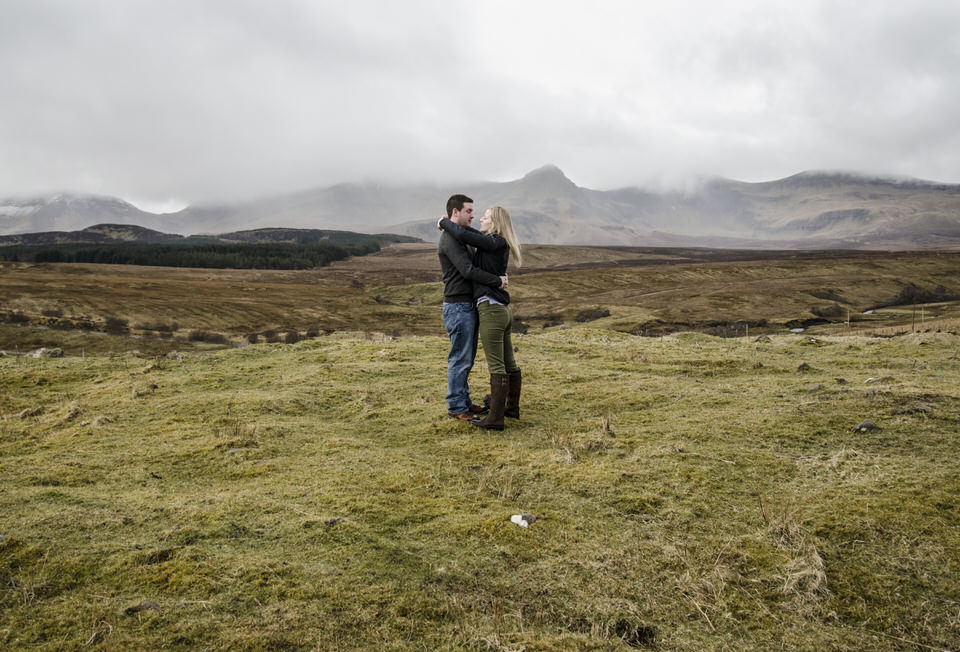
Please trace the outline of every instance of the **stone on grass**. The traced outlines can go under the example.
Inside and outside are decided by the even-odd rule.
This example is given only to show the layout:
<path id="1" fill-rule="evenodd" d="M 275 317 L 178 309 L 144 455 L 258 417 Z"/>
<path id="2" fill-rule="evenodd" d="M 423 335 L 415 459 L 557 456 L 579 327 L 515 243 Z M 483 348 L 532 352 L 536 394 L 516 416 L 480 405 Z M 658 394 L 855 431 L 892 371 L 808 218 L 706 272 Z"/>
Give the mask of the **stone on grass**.
<path id="1" fill-rule="evenodd" d="M 537 519 L 534 515 L 527 513 L 518 514 L 512 515 L 510 519 L 513 523 L 525 528 L 531 524 Z"/>
<path id="2" fill-rule="evenodd" d="M 62 349 L 58 348 L 41 348 L 27 354 L 27 357 L 38 358 L 59 358 L 64 357 L 64 353 Z"/>
<path id="3" fill-rule="evenodd" d="M 804 362 L 797 367 L 797 371 L 799 372 L 803 372 L 811 370 L 812 368 L 808 363 Z"/>
<path id="4" fill-rule="evenodd" d="M 856 426 L 853 430 L 853 432 L 865 432 L 877 430 L 880 428 L 875 422 L 870 419 L 866 419 Z"/>

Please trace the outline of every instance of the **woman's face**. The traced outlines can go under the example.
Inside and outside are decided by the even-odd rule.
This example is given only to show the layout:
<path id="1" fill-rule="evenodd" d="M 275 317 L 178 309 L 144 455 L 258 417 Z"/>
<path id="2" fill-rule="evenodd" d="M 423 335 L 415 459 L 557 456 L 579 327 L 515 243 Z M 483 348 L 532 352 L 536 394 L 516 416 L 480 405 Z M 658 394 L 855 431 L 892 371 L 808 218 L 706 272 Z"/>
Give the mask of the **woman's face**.
<path id="1" fill-rule="evenodd" d="M 485 233 L 489 233 L 493 226 L 491 214 L 491 210 L 487 209 L 484 214 L 480 221 L 480 230 Z"/>

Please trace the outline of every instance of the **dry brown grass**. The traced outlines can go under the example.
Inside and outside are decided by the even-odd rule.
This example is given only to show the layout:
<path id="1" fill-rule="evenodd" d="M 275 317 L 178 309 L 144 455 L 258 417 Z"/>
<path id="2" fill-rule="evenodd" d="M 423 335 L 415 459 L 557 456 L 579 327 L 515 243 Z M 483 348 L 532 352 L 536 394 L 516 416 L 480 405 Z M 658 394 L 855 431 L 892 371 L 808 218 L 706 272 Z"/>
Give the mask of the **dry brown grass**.
<path id="1" fill-rule="evenodd" d="M 592 326 L 650 335 L 680 330 L 701 330 L 725 336 L 781 330 L 792 322 L 812 319 L 819 310 L 837 313 L 831 332 L 839 333 L 847 310 L 853 319 L 850 330 L 883 335 L 903 332 L 903 324 L 912 321 L 900 310 L 865 316 L 861 311 L 895 297 L 908 282 L 931 288 L 941 285 L 960 294 L 960 254 L 912 253 L 775 253 L 588 247 L 532 246 L 526 249 L 526 266 L 510 271 L 514 313 L 533 329 L 580 322 L 588 314 Z M 442 296 L 434 244 L 403 244 L 390 246 L 376 254 L 338 262 L 328 267 L 306 271 L 208 270 L 103 265 L 9 264 L 0 265 L 0 313 L 22 315 L 30 326 L 59 324 L 104 331 L 109 319 L 127 324 L 132 334 L 173 336 L 187 341 L 192 333 L 203 333 L 239 346 L 255 335 L 260 340 L 290 341 L 317 333 L 348 330 L 421 335 L 443 335 L 438 307 Z M 931 307 L 922 322 L 928 328 L 956 329 L 956 313 Z M 47 333 L 47 345 L 58 346 L 61 340 Z M 10 340 L 0 348 L 14 349 Z"/>

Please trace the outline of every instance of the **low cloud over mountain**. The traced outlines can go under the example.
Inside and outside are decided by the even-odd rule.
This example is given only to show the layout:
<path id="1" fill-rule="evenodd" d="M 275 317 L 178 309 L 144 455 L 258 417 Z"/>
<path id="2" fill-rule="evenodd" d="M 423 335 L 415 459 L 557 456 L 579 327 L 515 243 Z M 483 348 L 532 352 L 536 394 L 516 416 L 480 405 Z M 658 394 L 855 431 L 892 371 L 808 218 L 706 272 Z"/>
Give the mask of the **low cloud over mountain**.
<path id="1" fill-rule="evenodd" d="M 466 183 L 459 186 L 344 184 L 239 203 L 191 206 L 175 214 L 158 215 L 146 212 L 115 198 L 67 195 L 25 200 L 0 200 L 0 234 L 81 229 L 97 223 L 134 224 L 169 233 L 197 234 L 270 227 L 350 230 L 371 233 L 391 232 L 434 240 L 437 236 L 435 224 L 449 195 L 460 191 L 474 198 L 479 211 L 497 203 L 511 211 L 520 239 L 530 243 L 675 246 L 849 248 L 894 247 L 928 247 L 960 245 L 960 186 L 871 177 L 848 173 L 809 172 L 766 183 L 748 183 L 716 178 L 684 191 L 653 191 L 634 187 L 600 192 L 578 186 L 554 166 L 544 166 L 515 181 Z"/>

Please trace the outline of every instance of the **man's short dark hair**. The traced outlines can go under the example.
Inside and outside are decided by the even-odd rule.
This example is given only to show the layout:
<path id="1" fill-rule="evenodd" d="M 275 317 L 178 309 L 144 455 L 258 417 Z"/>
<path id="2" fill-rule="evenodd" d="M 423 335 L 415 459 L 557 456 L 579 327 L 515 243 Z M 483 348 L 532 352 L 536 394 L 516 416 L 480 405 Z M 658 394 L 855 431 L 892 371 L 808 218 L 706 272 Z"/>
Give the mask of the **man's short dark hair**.
<path id="1" fill-rule="evenodd" d="M 461 211 L 465 203 L 472 203 L 475 201 L 464 194 L 455 194 L 450 197 L 447 202 L 446 209 L 448 218 L 451 218 L 454 210 Z"/>

